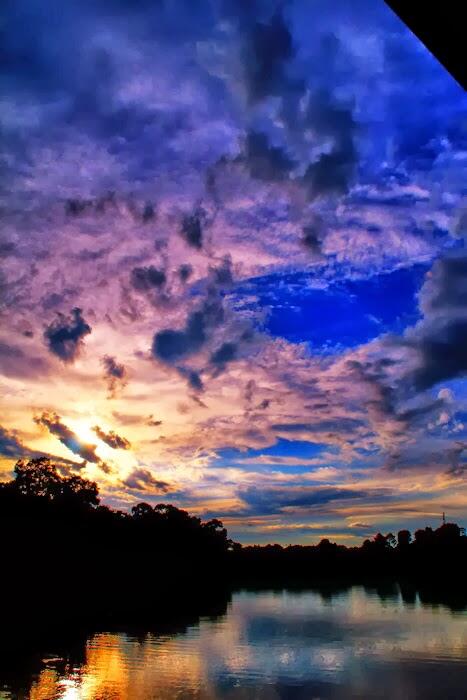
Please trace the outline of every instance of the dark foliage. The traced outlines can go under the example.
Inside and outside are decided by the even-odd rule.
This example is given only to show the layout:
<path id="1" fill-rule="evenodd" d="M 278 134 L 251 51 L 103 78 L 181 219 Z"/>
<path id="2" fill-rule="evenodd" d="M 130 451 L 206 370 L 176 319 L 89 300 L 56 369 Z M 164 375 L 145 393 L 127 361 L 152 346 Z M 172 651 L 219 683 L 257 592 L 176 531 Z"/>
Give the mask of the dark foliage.
<path id="1" fill-rule="evenodd" d="M 234 547 L 234 556 L 238 563 L 237 568 L 242 579 L 263 585 L 283 585 L 341 581 L 349 584 L 373 582 L 388 579 L 395 581 L 410 583 L 418 588 L 433 589 L 451 594 L 465 589 L 467 578 L 460 570 L 460 562 L 465 562 L 467 557 L 467 540 L 464 529 L 453 523 L 445 523 L 435 530 L 429 527 L 416 531 L 413 538 L 408 530 L 399 531 L 396 538 L 391 532 L 383 536 L 380 532 L 372 539 L 366 539 L 360 547 L 346 547 L 324 539 L 316 546 L 293 545 L 285 547 L 277 544 L 262 546 Z M 467 599 L 464 593 L 465 604 Z"/>
<path id="2" fill-rule="evenodd" d="M 215 519 L 205 522 L 172 505 L 137 503 L 128 514 L 100 504 L 97 485 L 76 475 L 65 476 L 46 457 L 16 463 L 14 480 L 0 485 L 0 551 L 7 599 L 12 601 L 12 614 L 50 618 L 54 611 L 65 615 L 75 614 L 81 619 L 136 619 L 139 614 L 147 615 L 148 605 L 159 612 L 173 602 L 186 603 L 199 597 L 218 596 L 234 586 L 305 586 L 331 584 L 369 583 L 388 580 L 404 585 L 409 598 L 412 590 L 465 591 L 465 576 L 462 572 L 467 552 L 467 539 L 463 530 L 453 523 L 447 523 L 435 530 L 428 528 L 415 532 L 414 537 L 405 529 L 396 536 L 379 534 L 359 547 L 344 547 L 325 539 L 315 546 L 242 546 L 231 541 L 221 521 Z"/>
<path id="3" fill-rule="evenodd" d="M 155 507 L 140 502 L 129 514 L 100 504 L 97 485 L 79 476 L 62 476 L 58 468 L 47 459 L 33 459 L 27 462 L 19 461 L 15 468 L 15 480 L 0 485 L 0 554 L 3 567 L 6 599 L 12 600 L 11 614 L 50 620 L 55 614 L 90 620 L 111 620 L 116 613 L 122 619 L 136 619 L 139 613 L 167 606 L 167 600 L 193 600 L 212 589 L 222 590 L 222 573 L 226 567 L 226 559 L 233 545 L 219 520 L 204 522 L 171 505 L 161 503 Z"/>

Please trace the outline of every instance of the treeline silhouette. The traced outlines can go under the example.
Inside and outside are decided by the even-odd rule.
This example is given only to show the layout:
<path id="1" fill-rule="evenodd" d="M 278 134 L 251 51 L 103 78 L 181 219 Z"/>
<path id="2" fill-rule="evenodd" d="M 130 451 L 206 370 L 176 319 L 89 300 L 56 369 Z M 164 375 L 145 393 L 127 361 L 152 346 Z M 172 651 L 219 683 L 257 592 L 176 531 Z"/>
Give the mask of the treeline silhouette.
<path id="1" fill-rule="evenodd" d="M 185 604 L 189 610 L 193 601 L 212 596 L 212 589 L 222 587 L 221 577 L 214 578 L 214 571 L 226 571 L 227 557 L 233 545 L 220 521 L 212 520 L 205 522 L 169 504 L 160 504 L 153 507 L 146 503 L 137 503 L 128 514 L 101 504 L 97 484 L 77 475 L 62 476 L 58 467 L 44 457 L 27 461 L 19 460 L 14 469 L 15 479 L 0 485 L 0 522 L 1 534 L 0 555 L 4 573 L 4 583 L 10 590 L 10 599 L 18 603 L 10 608 L 13 615 L 32 610 L 36 616 L 48 616 L 57 610 L 92 620 L 100 616 L 107 620 L 116 615 L 131 620 L 140 613 L 149 616 L 151 607 L 157 619 L 166 614 L 170 617 L 170 601 L 176 602 L 178 611 L 182 611 Z"/>
<path id="2" fill-rule="evenodd" d="M 242 579 L 260 584 L 271 583 L 287 585 L 291 582 L 304 583 L 309 580 L 318 580 L 322 582 L 339 580 L 348 583 L 362 583 L 386 579 L 392 579 L 410 582 L 425 586 L 431 585 L 448 589 L 465 588 L 467 577 L 461 565 L 467 559 L 467 538 L 463 529 L 454 523 L 445 523 L 435 530 L 430 527 L 417 530 L 413 537 L 408 530 L 401 530 L 395 537 L 391 532 L 383 536 L 380 532 L 372 539 L 366 539 L 360 547 L 346 547 L 324 539 L 316 546 L 290 545 L 286 547 L 277 544 L 262 546 L 251 546 L 243 547 L 240 554 Z"/>
<path id="3" fill-rule="evenodd" d="M 53 613 L 106 622 L 113 619 L 130 620 L 153 614 L 155 619 L 170 618 L 173 609 L 190 611 L 210 601 L 225 600 L 233 587 L 267 587 L 325 585 L 380 582 L 384 580 L 400 581 L 409 599 L 414 590 L 437 590 L 438 598 L 453 592 L 465 596 L 467 540 L 464 530 L 453 523 L 442 524 L 436 531 L 428 527 L 413 534 L 403 529 L 395 536 L 378 534 L 358 547 L 346 547 L 323 539 L 317 546 L 243 546 L 231 540 L 221 521 L 214 519 L 205 522 L 172 505 L 139 503 L 127 513 L 101 504 L 97 484 L 76 475 L 63 477 L 58 467 L 45 458 L 16 462 L 13 481 L 0 484 L 1 561 L 3 565 L 6 598 L 13 603 L 5 613 L 50 617 Z"/>

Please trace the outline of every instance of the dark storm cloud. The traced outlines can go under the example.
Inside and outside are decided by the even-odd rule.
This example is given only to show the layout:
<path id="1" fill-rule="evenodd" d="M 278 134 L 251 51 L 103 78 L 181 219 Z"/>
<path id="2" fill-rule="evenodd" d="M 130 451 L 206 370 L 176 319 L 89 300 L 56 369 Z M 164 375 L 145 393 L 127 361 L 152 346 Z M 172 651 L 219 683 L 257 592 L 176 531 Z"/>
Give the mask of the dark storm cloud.
<path id="1" fill-rule="evenodd" d="M 43 147 L 67 151 L 69 142 L 87 138 L 96 146 L 96 162 L 101 145 L 114 163 L 118 160 L 122 167 L 86 177 L 95 191 L 94 175 L 102 188 L 115 187 L 122 174 L 133 183 L 145 181 L 163 159 L 173 155 L 171 140 L 183 131 L 191 121 L 191 113 L 184 107 L 165 108 L 156 106 L 141 98 L 125 99 L 121 91 L 129 82 L 127 57 L 129 48 L 139 66 L 153 62 L 153 49 L 166 42 L 170 47 L 204 35 L 214 27 L 213 20 L 208 21 L 207 2 L 199 6 L 200 16 L 192 15 L 193 5 L 180 0 L 167 9 L 164 3 L 147 3 L 146 12 L 141 12 L 141 3 L 129 4 L 118 14 L 106 0 L 91 3 L 72 0 L 62 7 L 54 0 L 50 4 L 27 0 L 2 3 L 2 59 L 0 63 L 0 88 L 8 97 L 12 96 L 19 109 L 26 104 L 30 123 L 26 127 L 10 118 L 7 123 L 4 153 L 19 175 L 33 163 L 38 150 Z M 94 202 L 88 197 L 77 196 L 66 206 L 70 218 L 91 213 Z M 154 206 L 149 202 L 137 215 L 141 224 L 149 224 L 155 217 Z M 158 145 L 156 157 L 155 141 Z"/>
<path id="2" fill-rule="evenodd" d="M 65 203 L 65 211 L 67 215 L 73 217 L 77 217 L 93 208 L 94 204 L 93 200 L 86 200 L 74 198 L 69 198 Z"/>
<path id="3" fill-rule="evenodd" d="M 114 449 L 120 449 L 127 450 L 131 448 L 130 442 L 125 438 L 117 434 L 111 430 L 107 433 L 98 426 L 96 424 L 92 429 L 96 434 L 98 438 L 104 442 L 110 447 Z"/>
<path id="4" fill-rule="evenodd" d="M 160 331 L 154 335 L 152 350 L 155 357 L 169 363 L 176 361 L 181 358 L 192 354 L 198 351 L 205 343 L 207 339 L 206 328 L 206 317 L 203 309 L 190 313 L 184 329 L 180 330 L 169 329 Z"/>
<path id="5" fill-rule="evenodd" d="M 83 443 L 73 431 L 64 424 L 56 413 L 44 411 L 40 416 L 34 417 L 34 421 L 39 425 L 46 427 L 50 433 L 59 439 L 61 443 L 74 453 L 81 457 L 83 460 L 102 465 L 100 458 L 95 453 L 96 445 L 88 444 Z"/>
<path id="6" fill-rule="evenodd" d="M 122 214 L 122 211 L 130 214 L 135 222 L 141 222 L 145 224 L 156 218 L 156 211 L 154 205 L 150 202 L 143 203 L 135 201 L 132 197 L 117 195 L 115 191 L 109 191 L 102 195 L 92 198 L 68 198 L 65 202 L 65 214 L 71 218 L 78 218 L 85 215 L 101 216 L 112 211 L 115 214 Z"/>
<path id="7" fill-rule="evenodd" d="M 304 509 L 322 506 L 334 501 L 351 500 L 368 497 L 368 492 L 363 490 L 351 490 L 334 487 L 304 487 L 300 489 L 283 487 L 284 489 L 250 487 L 239 490 L 239 496 L 246 503 L 249 514 L 269 514 L 280 513 L 287 509 Z"/>
<path id="8" fill-rule="evenodd" d="M 330 152 L 323 153 L 313 162 L 308 166 L 303 177 L 303 181 L 312 198 L 330 194 L 345 194 L 348 190 L 354 173 L 358 158 L 354 140 L 355 136 L 356 126 L 351 107 L 338 103 L 328 91 L 321 91 L 312 96 L 305 119 L 306 124 L 317 132 L 323 140 L 331 139 L 332 144 Z"/>
<path id="9" fill-rule="evenodd" d="M 277 432 L 293 433 L 298 432 L 323 432 L 336 433 L 352 431 L 365 426 L 365 422 L 357 419 L 342 417 L 343 418 L 325 419 L 315 423 L 286 423 L 274 424 L 270 427 Z"/>
<path id="10" fill-rule="evenodd" d="M 312 254 L 321 254 L 322 242 L 325 235 L 324 222 L 319 216 L 315 216 L 313 220 L 305 226 L 303 228 L 303 236 L 302 240 L 303 244 Z"/>
<path id="11" fill-rule="evenodd" d="M 82 262 L 93 262 L 101 259 L 109 253 L 109 249 L 105 248 L 96 250 L 84 249 L 78 252 L 74 257 L 78 260 Z"/>
<path id="12" fill-rule="evenodd" d="M 465 376 L 467 372 L 467 256 L 462 252 L 448 255 L 436 261 L 420 292 L 420 306 L 425 318 L 410 331 L 406 333 L 405 340 L 407 346 L 416 350 L 419 355 L 418 363 L 409 377 L 418 390 L 425 390 L 441 382 Z"/>
<path id="13" fill-rule="evenodd" d="M 421 352 L 421 364 L 414 372 L 412 378 L 416 387 L 421 390 L 427 389 L 440 382 L 449 380 L 467 375 L 467 319 L 457 319 L 448 320 L 426 331 L 415 346 Z"/>
<path id="14" fill-rule="evenodd" d="M 82 310 L 79 308 L 74 308 L 68 317 L 61 313 L 58 314 L 58 318 L 47 327 L 44 332 L 44 338 L 50 351 L 65 362 L 73 362 L 78 356 L 84 345 L 83 338 L 87 335 L 91 333 L 91 327 L 87 324 L 82 316 Z"/>
<path id="15" fill-rule="evenodd" d="M 448 451 L 449 468 L 447 473 L 453 476 L 463 476 L 467 471 L 467 462 L 466 458 L 467 454 L 467 442 L 463 441 L 456 441 L 453 447 Z"/>
<path id="16" fill-rule="evenodd" d="M 203 226 L 205 215 L 204 210 L 199 209 L 191 214 L 184 215 L 183 220 L 182 219 L 180 232 L 185 241 L 192 247 L 198 250 L 201 250 L 203 243 Z"/>
<path id="17" fill-rule="evenodd" d="M 217 371 L 222 371 L 228 363 L 234 360 L 237 356 L 238 351 L 238 347 L 236 343 L 228 341 L 223 343 L 220 347 L 211 354 L 210 361 L 211 365 L 215 367 Z"/>
<path id="18" fill-rule="evenodd" d="M 286 79 L 286 69 L 288 63 L 295 53 L 292 36 L 281 13 L 277 11 L 269 22 L 255 22 L 247 36 L 245 56 L 245 80 L 250 100 L 254 102 L 268 96 L 281 94 L 284 88 L 283 84 Z"/>
<path id="19" fill-rule="evenodd" d="M 451 309 L 467 309 L 467 254 L 462 253 L 442 258 L 435 262 L 420 296 L 422 309 L 427 314 L 447 311 Z"/>
<path id="20" fill-rule="evenodd" d="M 232 350 L 238 343 L 251 340 L 251 333 L 244 329 L 242 334 L 238 329 L 232 330 L 229 325 L 230 321 L 224 308 L 224 291 L 232 286 L 233 281 L 231 256 L 227 255 L 215 266 L 210 266 L 203 291 L 204 300 L 189 312 L 184 326 L 180 329 L 165 329 L 157 332 L 153 337 L 152 353 L 155 358 L 172 366 L 186 379 L 190 388 L 197 392 L 203 391 L 204 387 L 202 375 L 207 370 L 211 376 L 223 370 L 227 362 L 233 359 Z M 213 351 L 211 347 L 215 331 L 225 325 L 226 333 L 232 332 L 241 337 L 237 340 L 224 342 L 225 347 L 221 346 Z M 184 361 L 208 347 L 211 351 L 206 367 L 194 369 L 187 366 Z"/>
<path id="21" fill-rule="evenodd" d="M 344 61 L 342 46 L 334 34 L 321 35 L 316 39 L 317 49 L 312 50 L 314 66 L 319 66 L 319 73 L 307 71 L 306 79 L 297 77 L 297 71 L 305 74 L 297 61 L 293 37 L 281 11 L 277 11 L 268 22 L 255 21 L 246 34 L 246 51 L 244 56 L 246 89 L 252 103 L 274 96 L 281 100 L 280 115 L 286 129 L 286 142 L 281 145 L 271 145 L 266 134 L 253 131 L 248 132 L 243 153 L 238 160 L 244 160 L 252 177 L 268 181 L 279 181 L 287 178 L 298 163 L 290 153 L 296 152 L 300 162 L 305 168 L 304 175 L 295 179 L 306 188 L 311 199 L 329 195 L 341 195 L 347 192 L 353 177 L 358 157 L 355 144 L 356 124 L 353 115 L 353 106 L 342 103 L 334 97 L 328 86 L 333 90 L 341 84 L 348 84 L 349 76 L 348 61 Z M 325 144 L 324 151 L 311 162 L 307 161 L 308 144 L 304 142 L 303 135 L 308 129 L 313 132 L 316 145 Z"/>
<path id="22" fill-rule="evenodd" d="M 214 267 L 209 267 L 209 273 L 212 283 L 217 287 L 223 288 L 228 287 L 233 283 L 232 264 L 231 256 L 227 255 L 222 260 L 221 264 Z"/>
<path id="23" fill-rule="evenodd" d="M 192 266 L 189 264 L 182 264 L 179 268 L 178 273 L 181 281 L 184 283 L 189 279 L 192 274 L 193 270 Z"/>
<path id="24" fill-rule="evenodd" d="M 30 450 L 24 446 L 16 436 L 15 432 L 8 430 L 1 426 L 0 427 L 0 455 L 5 457 L 18 458 L 23 455 L 30 453 Z"/>
<path id="25" fill-rule="evenodd" d="M 152 350 L 154 357 L 168 363 L 176 362 L 180 359 L 191 355 L 197 352 L 206 344 L 213 329 L 221 324 L 224 319 L 224 312 L 222 300 L 216 288 L 211 287 L 208 291 L 205 299 L 200 308 L 189 313 L 185 326 L 182 330 L 167 329 L 158 332 L 154 335 Z"/>
<path id="26" fill-rule="evenodd" d="M 384 358 L 379 360 L 367 361 L 348 360 L 346 366 L 350 373 L 350 378 L 361 384 L 366 384 L 371 390 L 367 401 L 366 406 L 373 411 L 373 414 L 382 419 L 388 418 L 397 418 L 397 393 L 395 387 L 389 383 L 387 375 L 387 369 L 391 368 L 394 364 L 390 359 Z"/>
<path id="27" fill-rule="evenodd" d="M 289 177 L 290 172 L 296 165 L 283 148 L 271 145 L 266 134 L 257 132 L 249 132 L 245 140 L 244 153 L 237 158 L 237 162 L 244 162 L 251 176 L 255 179 L 274 182 L 283 180 Z"/>
<path id="28" fill-rule="evenodd" d="M 126 487 L 132 490 L 156 494 L 161 493 L 165 494 L 173 490 L 169 483 L 158 479 L 147 469 L 142 468 L 137 468 L 130 473 L 122 483 Z"/>
<path id="29" fill-rule="evenodd" d="M 419 45 L 409 32 L 390 32 L 386 34 L 384 44 L 384 72 L 387 84 L 391 91 L 388 103 L 392 114 L 393 127 L 397 136 L 394 143 L 396 161 L 405 163 L 411 169 L 430 171 L 442 149 L 441 141 L 447 138 L 452 146 L 461 150 L 465 150 L 466 131 L 462 115 L 465 111 L 465 106 L 459 98 L 459 89 L 454 80 L 448 79 L 443 69 L 431 56 L 429 61 L 425 52 L 419 50 Z M 407 109 L 407 99 L 399 99 L 403 90 L 412 103 L 412 109 Z M 410 91 L 410 85 L 417 85 L 417 89 L 412 98 Z"/>
<path id="30" fill-rule="evenodd" d="M 131 283 L 134 289 L 141 291 L 149 291 L 153 289 L 162 287 L 166 281 L 166 275 L 164 271 L 158 269 L 153 266 L 147 267 L 137 267 L 132 270 L 131 275 Z"/>
<path id="31" fill-rule="evenodd" d="M 318 197 L 322 195 L 333 194 L 342 194 L 348 191 L 349 182 L 353 172 L 355 162 L 353 146 L 350 146 L 349 150 L 338 147 L 331 152 L 323 154 L 314 162 L 309 165 L 304 175 L 303 180 L 312 198 Z"/>
<path id="32" fill-rule="evenodd" d="M 106 355 L 102 357 L 101 362 L 104 368 L 104 377 L 106 381 L 110 399 L 111 398 L 115 397 L 118 389 L 122 389 L 127 384 L 127 371 L 124 365 L 117 362 L 116 358 L 112 356 Z"/>
<path id="33" fill-rule="evenodd" d="M 15 252 L 15 247 L 14 243 L 10 242 L 1 242 L 0 245 L 0 259 L 5 258 L 12 256 Z"/>
<path id="34" fill-rule="evenodd" d="M 141 216 L 143 223 L 147 223 L 151 221 L 155 218 L 156 214 L 154 207 L 152 203 L 148 202 L 144 206 Z"/>
<path id="35" fill-rule="evenodd" d="M 190 368 L 178 367 L 179 373 L 187 380 L 188 386 L 192 389 L 197 392 L 203 391 L 204 387 L 200 372 L 197 371 Z"/>

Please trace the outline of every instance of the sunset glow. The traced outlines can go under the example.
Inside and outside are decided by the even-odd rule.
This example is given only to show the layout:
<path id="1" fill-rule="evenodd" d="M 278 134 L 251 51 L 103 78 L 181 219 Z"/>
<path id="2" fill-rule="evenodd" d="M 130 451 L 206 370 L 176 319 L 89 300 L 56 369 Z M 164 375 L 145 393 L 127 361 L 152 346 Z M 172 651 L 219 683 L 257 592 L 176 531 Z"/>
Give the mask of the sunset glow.
<path id="1" fill-rule="evenodd" d="M 237 542 L 315 543 L 324 537 L 349 545 L 382 531 L 440 525 L 443 511 L 461 526 L 467 526 L 467 204 L 466 200 L 467 104 L 465 92 L 383 3 L 295 0 L 288 2 L 211 0 L 116 4 L 54 1 L 21 3 L 21 11 L 10 13 L 1 74 L 2 176 L 0 194 L 0 480 L 8 480 L 18 458 L 48 455 L 66 472 L 97 481 L 103 503 L 126 510 L 138 502 L 171 503 L 203 518 L 220 518 Z M 85 691 L 95 665 L 92 655 L 108 654 L 108 678 L 118 651 L 107 642 L 90 653 L 79 696 L 71 680 L 60 698 L 94 697 L 97 690 Z M 179 673 L 203 676 L 202 659 L 189 658 Z M 40 685 L 57 684 L 46 669 L 31 697 L 42 698 Z"/>

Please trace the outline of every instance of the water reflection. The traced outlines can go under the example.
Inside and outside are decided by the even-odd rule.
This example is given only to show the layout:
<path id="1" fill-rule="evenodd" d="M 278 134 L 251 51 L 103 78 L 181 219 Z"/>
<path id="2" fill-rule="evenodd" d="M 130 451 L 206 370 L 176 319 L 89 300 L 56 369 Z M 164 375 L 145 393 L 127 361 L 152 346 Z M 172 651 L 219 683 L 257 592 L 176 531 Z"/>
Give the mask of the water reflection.
<path id="1" fill-rule="evenodd" d="M 182 698 L 186 700 L 262 700 L 328 698 L 465 698 L 467 685 L 467 614 L 444 608 L 423 605 L 417 595 L 410 594 L 410 603 L 406 603 L 400 591 L 394 588 L 383 595 L 360 588 L 354 588 L 336 595 L 325 595 L 314 592 L 241 592 L 234 595 L 225 616 L 215 619 L 205 618 L 178 634 L 99 633 L 87 636 L 79 659 L 76 654 L 54 655 L 54 649 L 41 662 L 41 667 L 27 690 L 14 690 L 11 682 L 0 693 L 2 699 L 29 698 L 33 700 L 129 700 Z"/>

